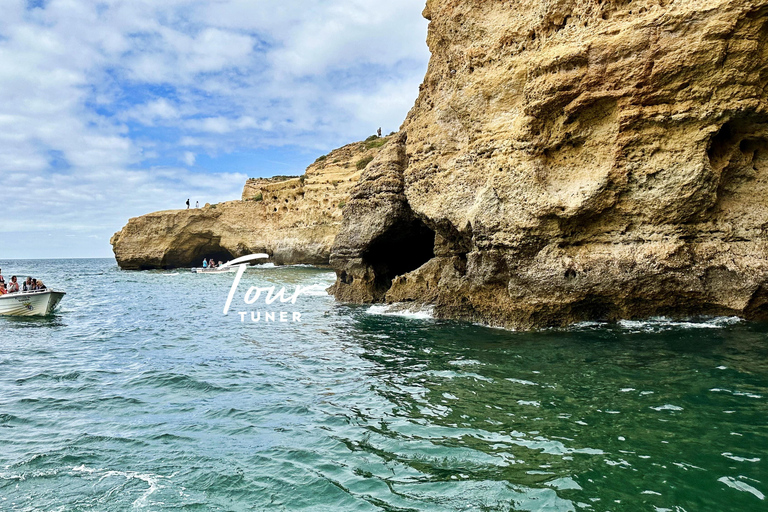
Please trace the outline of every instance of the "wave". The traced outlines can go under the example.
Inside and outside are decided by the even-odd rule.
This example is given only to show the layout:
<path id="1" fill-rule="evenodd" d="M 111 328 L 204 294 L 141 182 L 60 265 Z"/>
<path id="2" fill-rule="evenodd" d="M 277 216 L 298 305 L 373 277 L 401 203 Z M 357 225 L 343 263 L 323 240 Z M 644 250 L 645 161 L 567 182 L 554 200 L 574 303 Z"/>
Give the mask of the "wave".
<path id="1" fill-rule="evenodd" d="M 312 296 L 322 296 L 324 297 L 329 295 L 326 288 L 331 285 L 325 284 L 314 284 L 310 285 L 301 285 L 301 295 Z"/>
<path id="2" fill-rule="evenodd" d="M 365 312 L 370 315 L 385 316 L 391 316 L 421 320 L 434 320 L 434 308 L 430 306 L 416 306 L 405 303 L 397 303 L 386 305 L 373 305 Z"/>
<path id="3" fill-rule="evenodd" d="M 682 320 L 665 317 L 653 317 L 643 320 L 621 320 L 615 323 L 611 323 L 599 321 L 590 321 L 580 322 L 572 325 L 569 329 L 574 330 L 591 330 L 609 328 L 613 327 L 632 333 L 644 332 L 645 333 L 651 333 L 667 331 L 677 329 L 721 329 L 744 322 L 740 317 L 720 317 L 706 318 Z"/>
<path id="4" fill-rule="evenodd" d="M 148 386 L 156 388 L 173 388 L 181 390 L 191 390 L 203 392 L 226 392 L 227 389 L 205 381 L 197 379 L 188 375 L 184 374 L 168 372 L 150 371 L 143 373 L 132 379 L 128 384 L 132 387 L 137 387 Z"/>
<path id="5" fill-rule="evenodd" d="M 111 470 L 90 468 L 83 465 L 72 467 L 71 472 L 74 474 L 78 474 L 93 478 L 98 482 L 115 477 L 123 478 L 127 481 L 136 479 L 145 483 L 148 487 L 139 498 L 132 503 L 133 508 L 142 508 L 148 504 L 148 500 L 152 494 L 164 487 L 160 482 L 164 480 L 170 480 L 170 477 L 161 476 L 149 473 L 141 473 L 133 471 L 125 471 Z M 116 485 L 116 490 L 122 486 Z"/>
<path id="6" fill-rule="evenodd" d="M 761 492 L 752 486 L 744 482 L 732 477 L 722 477 L 717 480 L 722 483 L 723 483 L 729 487 L 743 492 L 748 492 L 756 497 L 761 500 L 765 500 L 765 495 Z"/>

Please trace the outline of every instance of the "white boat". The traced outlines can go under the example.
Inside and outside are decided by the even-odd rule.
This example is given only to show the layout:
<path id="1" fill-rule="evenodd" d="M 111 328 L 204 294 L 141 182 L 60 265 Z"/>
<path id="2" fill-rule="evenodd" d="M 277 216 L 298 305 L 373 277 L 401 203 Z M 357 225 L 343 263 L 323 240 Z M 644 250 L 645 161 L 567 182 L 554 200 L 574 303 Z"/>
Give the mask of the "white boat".
<path id="1" fill-rule="evenodd" d="M 45 316 L 50 315 L 66 293 L 47 289 L 35 291 L 9 293 L 4 295 L 0 295 L 0 315 L 11 316 Z"/>
<path id="2" fill-rule="evenodd" d="M 221 266 L 223 267 L 209 268 L 193 268 L 190 270 L 194 273 L 201 273 L 209 274 L 223 273 L 234 272 L 238 269 L 235 267 L 229 267 Z"/>
<path id="3" fill-rule="evenodd" d="M 248 263 L 255 260 L 268 259 L 270 256 L 264 253 L 258 253 L 241 257 L 227 262 L 218 267 L 212 268 L 193 268 L 190 270 L 194 273 L 212 273 L 210 274 L 222 273 L 237 272 L 239 264 Z"/>

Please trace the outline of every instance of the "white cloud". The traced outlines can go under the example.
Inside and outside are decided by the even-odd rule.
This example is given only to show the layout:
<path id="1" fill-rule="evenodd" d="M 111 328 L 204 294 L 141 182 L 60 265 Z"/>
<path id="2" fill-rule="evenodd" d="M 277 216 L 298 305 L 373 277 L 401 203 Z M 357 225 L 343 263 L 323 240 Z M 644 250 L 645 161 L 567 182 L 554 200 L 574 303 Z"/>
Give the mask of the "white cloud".
<path id="1" fill-rule="evenodd" d="M 181 205 L 187 196 L 200 196 L 201 203 L 237 198 L 246 175 L 227 171 L 227 154 L 284 146 L 316 148 L 318 152 L 367 136 L 381 125 L 386 132 L 397 129 L 414 100 L 427 63 L 426 22 L 420 16 L 424 0 L 391 0 L 384 8 L 367 0 L 210 0 L 102 0 L 49 0 L 40 8 L 28 9 L 25 0 L 1 0 L 0 33 L 0 185 L 5 196 L 18 197 L 13 216 L 0 219 L 0 233 L 49 230 L 53 238 L 75 233 L 97 241 L 99 255 L 108 254 L 107 238 L 133 215 Z M 197 168 L 195 173 L 167 166 L 173 161 Z M 214 161 L 217 176 L 206 174 L 201 163 Z"/>
<path id="2" fill-rule="evenodd" d="M 130 110 L 122 113 L 119 118 L 123 120 L 134 120 L 146 126 L 153 126 L 159 121 L 173 120 L 178 119 L 181 115 L 177 106 L 173 104 L 166 98 L 158 98 L 137 106 Z"/>

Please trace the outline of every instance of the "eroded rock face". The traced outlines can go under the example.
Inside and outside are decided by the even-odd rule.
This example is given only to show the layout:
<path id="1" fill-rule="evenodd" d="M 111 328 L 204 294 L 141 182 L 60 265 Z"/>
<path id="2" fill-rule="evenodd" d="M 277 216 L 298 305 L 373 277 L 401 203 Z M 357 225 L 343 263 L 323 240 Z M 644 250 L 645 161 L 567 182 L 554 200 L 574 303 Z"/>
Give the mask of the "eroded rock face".
<path id="1" fill-rule="evenodd" d="M 349 232 L 388 222 L 391 210 L 375 206 L 381 195 L 364 178 L 353 193 L 333 257 L 339 278 L 334 291 L 343 300 L 411 301 L 435 304 L 437 314 L 520 328 L 570 324 L 581 320 L 700 315 L 736 315 L 763 320 L 768 313 L 768 1 L 730 0 L 522 0 L 514 2 L 471 0 L 429 0 L 424 15 L 431 20 L 428 41 L 433 56 L 418 99 L 403 126 L 397 206 L 435 232 L 434 256 L 421 267 L 393 278 L 380 276 L 362 255 L 371 252 L 376 239 Z"/>
<path id="2" fill-rule="evenodd" d="M 338 271 L 338 280 L 330 291 L 339 299 L 352 302 L 376 302 L 382 300 L 395 277 L 415 269 L 434 256 L 433 251 L 435 234 L 414 215 L 404 195 L 403 173 L 407 164 L 405 149 L 405 135 L 399 134 L 365 170 L 344 211 L 344 221 L 332 249 L 331 263 Z"/>
<path id="3" fill-rule="evenodd" d="M 122 230 L 114 235 L 111 241 L 117 261 L 121 268 L 131 270 L 200 266 L 204 257 L 227 261 L 235 257 L 258 252 L 267 252 L 275 264 L 301 264 L 328 265 L 332 244 L 341 224 L 341 212 L 353 186 L 357 181 L 366 163 L 388 145 L 389 137 L 344 146 L 319 159 L 308 168 L 303 176 L 248 180 L 244 187 L 242 200 L 209 205 L 198 209 L 163 211 L 132 218 Z"/>

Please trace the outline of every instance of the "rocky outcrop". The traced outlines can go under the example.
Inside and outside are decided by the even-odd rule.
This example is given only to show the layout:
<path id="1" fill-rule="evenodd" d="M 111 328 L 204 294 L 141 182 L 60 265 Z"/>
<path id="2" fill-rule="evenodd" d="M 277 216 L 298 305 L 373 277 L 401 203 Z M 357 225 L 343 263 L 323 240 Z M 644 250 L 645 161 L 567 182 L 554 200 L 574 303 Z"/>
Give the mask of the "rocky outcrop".
<path id="1" fill-rule="evenodd" d="M 390 138 L 371 138 L 366 141 L 345 146 L 320 158 L 299 177 L 284 176 L 248 180 L 244 187 L 242 200 L 209 205 L 199 209 L 161 211 L 130 219 L 127 225 L 112 237 L 113 250 L 120 268 L 132 270 L 199 266 L 204 258 L 226 261 L 239 256 L 259 252 L 267 252 L 275 264 L 301 264 L 328 265 L 331 246 L 341 224 L 341 213 L 353 186 L 370 160 L 388 145 Z"/>
<path id="2" fill-rule="evenodd" d="M 523 0 L 511 3 L 476 0 L 428 0 L 424 14 L 430 21 L 428 43 L 433 54 L 418 99 L 395 142 L 371 164 L 352 194 L 331 258 L 339 278 L 332 291 L 342 300 L 428 303 L 438 315 L 518 328 L 564 325 L 581 320 L 635 318 L 652 316 L 735 315 L 757 319 L 768 319 L 768 0 Z M 422 250 L 433 239 L 432 251 Z"/>
<path id="3" fill-rule="evenodd" d="M 331 290 L 339 299 L 352 302 L 374 302 L 383 300 L 393 278 L 418 267 L 433 256 L 435 233 L 414 215 L 404 194 L 403 172 L 407 164 L 404 135 L 398 135 L 366 169 L 352 194 L 349 204 L 344 211 L 344 219 L 340 233 L 334 243 L 331 264 L 340 269 L 337 282 Z"/>

